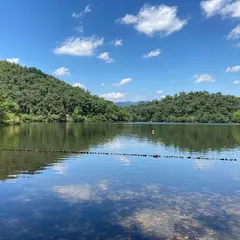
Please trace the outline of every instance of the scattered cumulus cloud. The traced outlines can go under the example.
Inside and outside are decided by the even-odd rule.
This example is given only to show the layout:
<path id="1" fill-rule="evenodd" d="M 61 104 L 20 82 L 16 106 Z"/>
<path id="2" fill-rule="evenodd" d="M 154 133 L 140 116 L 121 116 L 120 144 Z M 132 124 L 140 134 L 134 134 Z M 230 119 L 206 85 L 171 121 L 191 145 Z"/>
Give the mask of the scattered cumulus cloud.
<path id="1" fill-rule="evenodd" d="M 226 4 L 224 8 L 222 9 L 221 14 L 224 16 L 234 18 L 239 18 L 240 16 L 240 2 L 239 0 L 237 1 L 229 1 L 229 4 Z"/>
<path id="2" fill-rule="evenodd" d="M 234 81 L 233 84 L 240 84 L 240 81 Z"/>
<path id="3" fill-rule="evenodd" d="M 195 82 L 196 83 L 198 84 L 206 82 L 212 82 L 212 83 L 216 81 L 210 74 L 202 74 L 200 75 L 196 75 L 194 76 Z"/>
<path id="4" fill-rule="evenodd" d="M 128 83 L 132 82 L 132 78 L 124 78 L 126 79 L 122 79 L 119 83 L 112 84 L 112 86 L 118 87 L 124 85 L 128 84 Z"/>
<path id="5" fill-rule="evenodd" d="M 231 18 L 239 18 L 240 16 L 240 1 L 238 0 L 208 0 L 200 2 L 200 5 L 206 17 L 211 17 L 215 15 L 219 15 L 223 17 L 224 18 L 228 17 Z"/>
<path id="6" fill-rule="evenodd" d="M 83 33 L 84 31 L 84 27 L 82 26 L 77 26 L 79 27 L 75 27 L 74 30 L 80 33 Z"/>
<path id="7" fill-rule="evenodd" d="M 74 38 L 74 37 L 66 39 L 65 41 L 61 43 L 58 47 L 54 49 L 54 53 L 58 55 L 63 55 L 82 56 L 93 56 L 98 48 L 103 45 L 104 41 L 104 38 L 98 38 L 93 36 L 91 37 L 80 37 Z"/>
<path id="8" fill-rule="evenodd" d="M 226 70 L 226 72 L 240 72 L 240 65 L 236 65 L 238 66 L 228 67 Z"/>
<path id="9" fill-rule="evenodd" d="M 72 15 L 73 18 L 83 18 L 84 16 L 85 15 L 91 12 L 91 9 L 92 5 L 87 5 L 84 9 L 84 10 L 78 13 L 74 12 Z"/>
<path id="10" fill-rule="evenodd" d="M 84 13 L 88 13 L 92 11 L 91 10 L 92 5 L 87 5 L 84 10 Z"/>
<path id="11" fill-rule="evenodd" d="M 236 43 L 238 44 L 234 44 L 232 47 L 236 48 L 240 48 L 240 43 Z"/>
<path id="12" fill-rule="evenodd" d="M 202 9 L 208 18 L 209 17 L 210 17 L 220 12 L 223 7 L 227 2 L 227 0 L 208 0 L 206 1 L 202 1 L 200 4 L 200 5 Z"/>
<path id="13" fill-rule="evenodd" d="M 78 18 L 82 17 L 82 12 L 78 13 L 74 12 L 72 15 L 73 18 Z"/>
<path id="14" fill-rule="evenodd" d="M 115 39 L 117 40 L 113 41 L 113 45 L 117 47 L 119 46 L 123 46 L 123 40 L 121 39 Z"/>
<path id="15" fill-rule="evenodd" d="M 75 87 L 82 88 L 82 89 L 87 90 L 86 86 L 80 83 L 76 83 L 71 86 Z"/>
<path id="16" fill-rule="evenodd" d="M 107 52 L 103 52 L 99 54 L 97 58 L 102 60 L 106 62 L 106 63 L 110 63 L 114 62 L 114 60 L 111 56 L 110 58 L 110 54 Z"/>
<path id="17" fill-rule="evenodd" d="M 80 19 L 80 26 L 74 28 L 74 30 L 75 30 L 80 33 L 83 33 L 84 31 L 84 27 L 82 25 L 82 20 L 86 14 L 90 13 L 91 11 L 92 5 L 87 5 L 84 9 L 84 10 L 78 13 L 74 12 L 72 15 L 73 18 Z"/>
<path id="18" fill-rule="evenodd" d="M 156 92 L 157 94 L 161 94 L 165 91 L 161 90 L 157 90 Z"/>
<path id="19" fill-rule="evenodd" d="M 117 100 L 121 100 L 125 98 L 127 94 L 126 93 L 114 92 L 110 92 L 112 93 L 107 93 L 100 96 L 101 97 L 107 100 L 115 101 Z"/>
<path id="20" fill-rule="evenodd" d="M 147 36 L 151 36 L 158 35 L 167 36 L 182 29 L 188 22 L 188 20 L 179 18 L 177 15 L 178 10 L 176 6 L 169 6 L 162 4 L 164 5 L 158 5 L 154 6 L 148 5 L 144 5 L 136 15 L 127 14 L 123 17 L 118 20 L 120 23 L 128 25 L 133 25 L 135 29 L 139 32 L 146 34 Z"/>
<path id="21" fill-rule="evenodd" d="M 235 28 L 228 34 L 227 39 L 230 40 L 230 39 L 233 40 L 240 39 L 240 23 L 239 26 L 238 24 L 236 28 Z"/>
<path id="22" fill-rule="evenodd" d="M 20 60 L 19 58 L 7 58 L 5 59 L 1 59 L 3 60 L 11 63 L 18 64 Z"/>
<path id="23" fill-rule="evenodd" d="M 70 75 L 69 69 L 64 67 L 61 67 L 57 69 L 53 72 L 54 75 L 61 76 L 66 75 Z"/>
<path id="24" fill-rule="evenodd" d="M 159 49 L 155 49 L 157 50 L 153 50 L 148 53 L 143 55 L 143 58 L 147 58 L 156 57 L 160 55 L 161 54 L 161 50 Z"/>

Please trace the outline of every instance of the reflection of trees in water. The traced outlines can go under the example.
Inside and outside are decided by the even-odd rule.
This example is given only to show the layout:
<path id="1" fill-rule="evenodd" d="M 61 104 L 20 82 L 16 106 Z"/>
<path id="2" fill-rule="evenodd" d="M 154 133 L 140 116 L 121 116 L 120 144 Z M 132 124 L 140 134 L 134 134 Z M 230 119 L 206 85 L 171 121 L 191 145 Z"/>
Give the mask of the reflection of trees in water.
<path id="1" fill-rule="evenodd" d="M 204 152 L 229 148 L 240 147 L 240 126 L 228 125 L 192 125 L 166 124 L 158 125 L 144 124 L 140 125 L 116 124 L 41 124 L 26 124 L 19 126 L 0 127 L 0 146 L 9 148 L 48 149 L 85 150 L 112 141 L 118 136 L 131 136 L 149 140 L 154 143 L 158 142 L 167 146 L 173 146 L 183 151 Z M 45 166 L 50 165 L 68 155 L 59 153 L 40 153 L 8 152 L 0 152 L 0 179 L 6 179 L 9 175 L 13 175 L 21 173 L 28 173 L 33 174 L 38 170 L 42 170 Z M 129 164 L 128 159 L 122 157 L 121 161 L 125 164 Z M 151 134 L 154 128 L 155 134 Z"/>
<path id="2" fill-rule="evenodd" d="M 25 124 L 18 126 L 14 126 L 0 127 L 0 133 L 1 137 L 0 142 L 1 147 L 5 146 L 8 147 L 14 147 L 34 149 L 61 149 L 82 150 L 86 149 L 97 144 L 107 142 L 113 139 L 116 135 L 116 125 L 96 124 L 42 124 L 38 123 L 36 124 Z"/>
<path id="3" fill-rule="evenodd" d="M 158 142 L 167 146 L 172 146 L 178 148 L 182 151 L 205 152 L 210 151 L 221 150 L 225 148 L 232 148 L 240 146 L 240 125 L 217 125 L 183 124 L 134 124 L 132 125 L 124 125 L 122 128 L 122 132 L 126 134 L 130 134 L 140 138 L 146 139 L 156 143 Z M 152 134 L 152 130 L 154 130 L 154 134 Z"/>
<path id="4" fill-rule="evenodd" d="M 166 187 L 154 184 L 146 184 L 135 190 L 126 187 L 126 184 L 114 182 L 107 180 L 98 180 L 93 184 L 65 185 L 55 186 L 52 191 L 60 198 L 44 198 L 40 195 L 33 193 L 34 198 L 27 203 L 28 207 L 23 208 L 25 214 L 20 214 L 22 209 L 18 209 L 11 215 L 7 215 L 3 217 L 7 209 L 0 213 L 0 230 L 2 238 L 11 236 L 13 240 L 18 239 L 30 239 L 34 236 L 40 239 L 97 239 L 101 240 L 110 239 L 138 239 L 142 240 L 151 239 L 159 239 L 172 240 L 183 239 L 187 237 L 194 240 L 205 239 L 211 240 L 215 239 L 230 240 L 240 239 L 240 215 L 239 208 L 240 196 L 238 192 L 233 196 L 229 196 L 215 193 L 199 192 L 185 192 L 173 187 Z M 18 197 L 18 206 L 20 206 Z M 103 188 L 102 185 L 107 186 Z"/>
<path id="5" fill-rule="evenodd" d="M 0 146 L 8 148 L 35 149 L 57 149 L 86 150 L 99 144 L 102 144 L 112 140 L 116 135 L 116 125 L 105 125 L 99 124 L 95 125 L 93 124 L 89 125 L 75 124 L 36 124 L 26 124 L 18 126 L 0 126 Z M 7 179 L 9 175 L 13 175 L 23 173 L 33 174 L 40 170 L 43 170 L 48 165 L 50 165 L 67 156 L 66 154 L 56 153 L 44 153 L 22 152 L 12 152 L 0 151 L 0 179 Z"/>

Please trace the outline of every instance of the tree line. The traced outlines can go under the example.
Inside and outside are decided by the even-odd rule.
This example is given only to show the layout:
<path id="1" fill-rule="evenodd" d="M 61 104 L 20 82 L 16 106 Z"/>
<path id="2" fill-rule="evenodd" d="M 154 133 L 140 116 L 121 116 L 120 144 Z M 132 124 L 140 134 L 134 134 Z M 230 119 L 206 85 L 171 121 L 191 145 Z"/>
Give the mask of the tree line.
<path id="1" fill-rule="evenodd" d="M 150 121 L 155 122 L 180 122 L 187 123 L 185 122 L 214 123 L 240 123 L 240 98 L 234 96 L 228 95 L 224 95 L 220 93 L 216 93 L 212 94 L 206 91 L 201 91 L 197 92 L 192 92 L 188 93 L 182 92 L 173 96 L 167 96 L 163 99 L 149 102 L 132 106 L 128 108 L 132 115 L 133 121 L 148 122 Z"/>
<path id="2" fill-rule="evenodd" d="M 188 93 L 182 92 L 173 96 L 167 96 L 163 99 L 142 103 L 128 107 L 120 107 L 112 102 L 91 94 L 90 92 L 78 87 L 74 87 L 64 82 L 33 67 L 28 68 L 5 61 L 0 61 L 0 123 L 13 124 L 24 122 L 65 122 L 69 121 L 76 122 L 128 122 L 132 121 L 137 122 L 189 122 L 212 123 L 228 123 L 235 122 L 240 123 L 240 98 L 229 95 L 222 95 L 221 93 L 211 94 L 205 91 Z"/>

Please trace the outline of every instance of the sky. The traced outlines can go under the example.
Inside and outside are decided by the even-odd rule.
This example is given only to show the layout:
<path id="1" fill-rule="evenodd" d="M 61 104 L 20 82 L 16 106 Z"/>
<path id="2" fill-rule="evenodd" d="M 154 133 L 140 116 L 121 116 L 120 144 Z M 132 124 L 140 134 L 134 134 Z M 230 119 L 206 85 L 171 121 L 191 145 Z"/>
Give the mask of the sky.
<path id="1" fill-rule="evenodd" d="M 83 87 L 92 93 L 113 101 L 144 101 L 161 98 L 167 95 L 173 95 L 182 91 L 188 92 L 205 90 L 211 92 L 218 92 L 240 96 L 240 0 L 208 0 L 204 1 L 192 0 L 154 0 L 150 1 L 138 0 L 121 1 L 103 0 L 47 0 L 36 1 L 30 0 L 1 0 L 0 7 L 0 58 L 8 61 L 38 68 L 76 87 Z"/>

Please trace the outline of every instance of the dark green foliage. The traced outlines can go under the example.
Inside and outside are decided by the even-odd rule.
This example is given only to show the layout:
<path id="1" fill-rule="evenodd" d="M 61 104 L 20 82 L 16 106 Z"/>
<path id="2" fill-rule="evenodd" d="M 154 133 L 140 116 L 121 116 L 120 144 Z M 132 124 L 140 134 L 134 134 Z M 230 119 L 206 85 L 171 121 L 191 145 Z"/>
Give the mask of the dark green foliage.
<path id="1" fill-rule="evenodd" d="M 221 93 L 211 94 L 205 91 L 201 92 L 180 93 L 173 96 L 168 96 L 160 101 L 156 100 L 140 104 L 125 108 L 117 106 L 113 103 L 97 96 L 93 96 L 89 92 L 79 88 L 73 87 L 65 82 L 46 74 L 35 68 L 29 68 L 14 64 L 9 63 L 5 61 L 0 61 L 0 123 L 36 122 L 65 122 L 69 121 L 78 122 L 104 122 L 135 121 L 146 122 L 150 121 L 157 122 L 183 122 L 218 123 L 227 123 L 231 122 L 240 123 L 240 98 L 228 95 L 222 95 Z"/>
<path id="2" fill-rule="evenodd" d="M 240 123 L 240 110 L 238 110 L 232 113 L 232 121 L 238 123 Z"/>
<path id="3" fill-rule="evenodd" d="M 3 93 L 0 93 L 0 124 L 3 123 L 12 124 L 16 124 L 20 123 L 19 110 L 20 110 L 18 105 L 16 103 L 5 97 Z"/>
<path id="4" fill-rule="evenodd" d="M 70 121 L 78 122 L 89 121 L 92 119 L 95 121 L 127 121 L 131 120 L 130 115 L 127 110 L 116 106 L 114 103 L 105 100 L 97 96 L 92 96 L 89 92 L 77 87 L 73 87 L 70 85 L 51 76 L 46 74 L 35 68 L 29 68 L 14 64 L 9 63 L 5 61 L 0 61 L 0 91 L 4 92 L 8 97 L 9 100 L 14 101 L 19 108 L 22 121 L 30 122 L 55 121 L 61 122 Z"/>
<path id="5" fill-rule="evenodd" d="M 140 121 L 167 122 L 189 122 L 212 123 L 224 123 L 235 122 L 240 123 L 240 98 L 238 97 L 227 95 L 222 95 L 221 93 L 211 94 L 205 91 L 201 92 L 195 92 L 175 94 L 174 96 L 169 96 L 159 101 L 155 100 L 147 103 L 132 106 L 128 108 L 132 114 L 134 121 Z"/>

